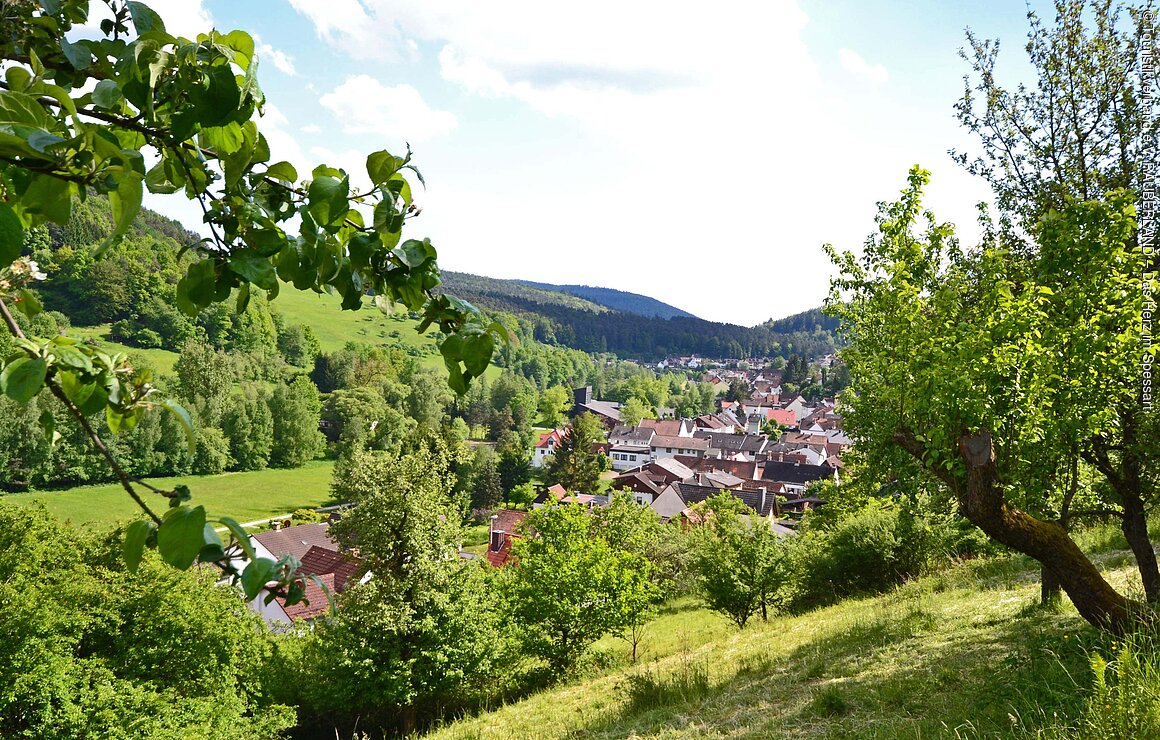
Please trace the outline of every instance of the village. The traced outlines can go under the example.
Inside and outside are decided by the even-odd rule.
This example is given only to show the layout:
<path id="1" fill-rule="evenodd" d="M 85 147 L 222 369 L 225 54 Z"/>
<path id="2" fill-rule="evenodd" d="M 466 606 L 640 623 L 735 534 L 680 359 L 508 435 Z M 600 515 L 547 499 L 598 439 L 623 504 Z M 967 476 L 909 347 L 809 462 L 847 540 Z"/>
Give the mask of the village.
<path id="1" fill-rule="evenodd" d="M 553 505 L 575 504 L 591 509 L 608 506 L 616 493 L 625 492 L 640 506 L 650 509 L 662 523 L 688 528 L 704 524 L 707 515 L 702 503 L 720 493 L 728 493 L 744 506 L 752 526 L 765 526 L 781 537 L 792 537 L 803 514 L 827 503 L 813 491 L 813 484 L 828 481 L 841 484 L 842 454 L 853 442 L 844 433 L 835 399 L 808 402 L 801 394 L 784 394 L 778 371 L 737 369 L 709 368 L 699 378 L 718 389 L 717 412 L 681 419 L 672 408 L 657 408 L 658 418 L 644 418 L 634 425 L 623 424 L 620 403 L 594 398 L 592 386 L 574 389 L 568 424 L 539 434 L 529 466 L 542 472 L 570 434 L 573 420 L 586 414 L 598 420 L 604 436 L 588 450 L 609 468 L 601 475 L 602 489 L 599 493 L 572 491 L 559 484 L 541 485 L 529 507 L 501 506 L 488 515 L 488 541 L 483 555 L 460 548 L 459 557 L 466 560 L 482 559 L 492 567 L 511 566 L 513 543 L 529 535 L 522 526 L 530 511 Z M 335 595 L 372 577 L 354 552 L 343 552 L 328 534 L 329 522 L 341 517 L 343 507 L 330 507 L 325 521 L 294 524 L 275 519 L 270 530 L 253 535 L 256 556 L 276 560 L 288 554 L 301 562 L 300 572 L 306 579 L 306 601 L 290 605 L 265 590 L 248 604 L 273 628 L 285 629 L 323 617 L 332 609 Z M 740 382 L 750 390 L 747 400 L 726 401 L 723 390 Z M 702 361 L 694 358 L 673 358 L 667 363 L 696 372 Z"/>

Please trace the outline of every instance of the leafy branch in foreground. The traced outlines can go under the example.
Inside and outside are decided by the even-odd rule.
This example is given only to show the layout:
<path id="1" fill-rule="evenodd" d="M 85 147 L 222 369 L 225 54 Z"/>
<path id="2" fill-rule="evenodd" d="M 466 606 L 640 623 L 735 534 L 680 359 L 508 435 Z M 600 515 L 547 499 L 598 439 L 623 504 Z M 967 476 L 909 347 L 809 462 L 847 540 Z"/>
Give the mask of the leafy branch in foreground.
<path id="1" fill-rule="evenodd" d="M 163 195 L 180 192 L 199 202 L 211 236 L 184 246 L 187 268 L 176 289 L 176 306 L 191 317 L 213 303 L 234 297 L 242 310 L 256 288 L 275 298 L 283 281 L 298 289 L 340 294 L 344 310 L 359 310 L 367 296 L 383 310 L 397 304 L 421 314 L 420 333 L 436 324 L 444 336 L 440 346 L 452 387 L 460 393 L 487 368 L 497 341 L 509 338 L 501 324 L 485 322 L 473 305 L 432 291 L 440 282 L 435 249 L 428 240 L 401 240 L 404 222 L 418 213 L 407 175 L 423 180 L 410 158 L 379 150 L 366 157 L 366 190 L 352 191 L 350 172 L 320 164 L 303 180 L 290 162 L 275 162 L 255 119 L 264 106 L 252 36 L 242 31 L 200 33 L 195 41 L 170 34 L 159 16 L 143 3 L 104 0 L 112 16 L 99 22 L 102 38 L 69 40 L 74 25 L 89 21 L 88 0 L 45 0 L 41 3 L 5 4 L 0 53 L 5 69 L 0 86 L 0 267 L 5 267 L 0 306 L 19 351 L 3 361 L 3 392 L 25 403 L 46 389 L 62 402 L 150 520 L 134 526 L 125 551 L 131 562 L 145 546 L 156 546 L 169 564 L 186 569 L 198 558 L 232 565 L 201 507 L 187 507 L 188 490 L 163 491 L 128 476 L 89 424 L 88 417 L 103 410 L 112 432 L 131 429 L 146 410 L 159 406 L 176 414 L 192 435 L 190 417 L 172 401 L 157 401 L 149 375 L 136 373 L 122 355 L 110 356 L 62 336 L 43 342 L 24 337 L 7 306 L 10 302 L 33 314 L 40 308 L 26 284 L 30 265 L 19 260 L 28 231 L 47 222 L 67 223 L 74 201 L 98 192 L 109 197 L 115 225 L 101 252 L 121 239 L 140 209 L 144 190 Z M 288 594 L 300 593 L 301 582 L 290 580 L 285 565 L 252 560 L 241 579 L 248 595 L 261 576 L 279 575 Z M 138 486 L 168 498 L 169 510 L 161 517 L 144 501 Z M 241 528 L 228 527 L 244 552 L 249 542 Z M 296 237 L 285 230 L 292 219 L 298 222 Z"/>

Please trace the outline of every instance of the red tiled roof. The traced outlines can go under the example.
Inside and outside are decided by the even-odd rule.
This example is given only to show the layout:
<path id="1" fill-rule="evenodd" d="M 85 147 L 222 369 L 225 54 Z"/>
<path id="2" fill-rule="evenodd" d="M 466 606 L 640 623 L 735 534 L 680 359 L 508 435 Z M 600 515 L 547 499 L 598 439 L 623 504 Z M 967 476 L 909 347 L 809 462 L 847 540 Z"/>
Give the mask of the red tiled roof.
<path id="1" fill-rule="evenodd" d="M 519 526 L 527 517 L 527 512 L 510 509 L 502 509 L 495 512 L 496 519 L 493 520 L 492 529 L 508 532 L 516 532 Z"/>
<path id="2" fill-rule="evenodd" d="M 338 546 L 328 536 L 329 522 L 297 525 L 273 531 L 262 532 L 252 536 L 276 558 L 289 554 L 300 559 L 314 546 L 337 552 Z"/>
<path id="3" fill-rule="evenodd" d="M 362 563 L 337 552 L 318 546 L 312 546 L 301 558 L 300 573 L 305 576 L 318 576 L 332 596 L 342 592 L 353 582 L 354 578 L 363 567 Z M 287 606 L 282 598 L 277 599 L 291 620 L 307 620 L 316 618 L 329 610 L 330 602 L 325 591 L 312 578 L 305 581 L 305 601 Z"/>

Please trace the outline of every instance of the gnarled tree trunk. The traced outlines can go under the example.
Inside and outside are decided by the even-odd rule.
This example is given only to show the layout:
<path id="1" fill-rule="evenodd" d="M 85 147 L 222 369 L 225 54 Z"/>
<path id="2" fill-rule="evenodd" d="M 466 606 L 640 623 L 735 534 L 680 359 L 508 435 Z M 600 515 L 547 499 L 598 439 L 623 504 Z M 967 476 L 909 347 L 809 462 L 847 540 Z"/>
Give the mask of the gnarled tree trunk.
<path id="1" fill-rule="evenodd" d="M 931 470 L 946 482 L 958 499 L 964 515 L 993 539 L 1040 562 L 1046 572 L 1055 579 L 1072 600 L 1081 616 L 1091 624 L 1118 634 L 1130 627 L 1133 604 L 1114 589 L 1058 523 L 1040 520 L 1007 503 L 998 484 L 992 435 L 984 430 L 974 434 L 964 434 L 959 441 L 959 453 L 966 467 L 965 480 L 944 472 Z M 896 432 L 895 441 L 918 459 L 922 459 L 923 447 L 911 431 Z"/>

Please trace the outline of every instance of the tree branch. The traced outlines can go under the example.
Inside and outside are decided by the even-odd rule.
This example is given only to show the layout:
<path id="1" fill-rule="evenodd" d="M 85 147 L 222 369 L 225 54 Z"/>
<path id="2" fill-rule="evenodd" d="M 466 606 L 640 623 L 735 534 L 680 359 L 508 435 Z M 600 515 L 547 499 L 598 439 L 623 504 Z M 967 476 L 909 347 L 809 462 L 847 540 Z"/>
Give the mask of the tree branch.
<path id="1" fill-rule="evenodd" d="M 137 504 L 155 523 L 160 524 L 162 520 L 147 504 L 133 487 L 131 478 L 123 469 L 85 416 L 68 397 L 53 377 L 49 376 L 45 380 L 45 384 L 53 395 L 59 400 L 76 420 L 87 437 L 113 470 L 121 485 Z M 12 315 L 5 301 L 0 296 L 0 315 L 12 335 L 22 339 L 26 337 Z M 152 487 L 147 486 L 156 492 L 163 493 Z"/>

